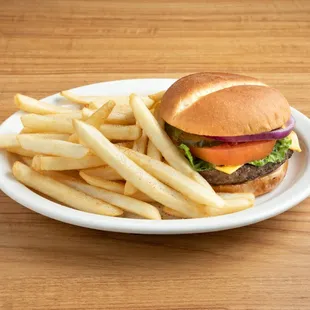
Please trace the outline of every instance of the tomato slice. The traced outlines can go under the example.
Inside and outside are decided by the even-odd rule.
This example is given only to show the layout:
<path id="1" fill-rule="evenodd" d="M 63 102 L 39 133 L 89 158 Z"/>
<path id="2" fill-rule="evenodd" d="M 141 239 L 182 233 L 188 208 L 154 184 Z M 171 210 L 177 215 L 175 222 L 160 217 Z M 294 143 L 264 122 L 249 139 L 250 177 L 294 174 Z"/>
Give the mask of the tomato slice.
<path id="1" fill-rule="evenodd" d="M 206 148 L 191 147 L 190 149 L 193 155 L 205 161 L 212 163 L 216 165 L 240 165 L 256 160 L 263 159 L 271 153 L 276 142 L 276 140 L 270 140 L 266 141 L 259 141 L 240 143 L 233 144 L 227 143 L 222 144 L 218 146 Z"/>

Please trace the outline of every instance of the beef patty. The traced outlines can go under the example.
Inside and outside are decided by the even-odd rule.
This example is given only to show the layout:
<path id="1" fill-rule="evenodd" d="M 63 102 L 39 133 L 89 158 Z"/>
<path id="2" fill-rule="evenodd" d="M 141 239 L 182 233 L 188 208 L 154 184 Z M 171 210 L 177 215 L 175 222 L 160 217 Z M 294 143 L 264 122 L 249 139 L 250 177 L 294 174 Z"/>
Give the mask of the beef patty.
<path id="1" fill-rule="evenodd" d="M 278 163 L 269 163 L 261 167 L 257 167 L 249 164 L 244 165 L 232 174 L 227 174 L 223 172 L 214 169 L 207 171 L 199 172 L 211 185 L 219 185 L 238 184 L 253 180 L 259 177 L 264 176 L 272 172 L 278 168 L 287 160 L 293 155 L 293 151 L 289 150 L 286 154 L 286 158 L 282 161 Z"/>

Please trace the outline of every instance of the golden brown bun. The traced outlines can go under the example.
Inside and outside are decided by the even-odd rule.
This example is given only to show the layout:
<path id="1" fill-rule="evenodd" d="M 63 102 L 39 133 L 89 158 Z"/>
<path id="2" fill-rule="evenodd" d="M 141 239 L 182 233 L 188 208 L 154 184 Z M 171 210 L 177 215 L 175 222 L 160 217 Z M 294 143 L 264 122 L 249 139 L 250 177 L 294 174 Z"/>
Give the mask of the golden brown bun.
<path id="1" fill-rule="evenodd" d="M 278 169 L 267 175 L 241 184 L 229 185 L 222 185 L 212 186 L 216 192 L 237 193 L 253 193 L 256 197 L 267 193 L 271 191 L 281 183 L 286 174 L 288 166 L 288 160 L 283 164 Z"/>
<path id="2" fill-rule="evenodd" d="M 162 99 L 160 110 L 161 117 L 169 124 L 186 132 L 199 135 L 222 136 L 234 136 L 260 133 L 273 130 L 282 126 L 287 122 L 291 114 L 289 104 L 283 95 L 277 90 L 268 86 L 254 78 L 240 75 L 224 73 L 206 73 L 193 74 L 182 78 L 177 81 L 167 90 Z"/>

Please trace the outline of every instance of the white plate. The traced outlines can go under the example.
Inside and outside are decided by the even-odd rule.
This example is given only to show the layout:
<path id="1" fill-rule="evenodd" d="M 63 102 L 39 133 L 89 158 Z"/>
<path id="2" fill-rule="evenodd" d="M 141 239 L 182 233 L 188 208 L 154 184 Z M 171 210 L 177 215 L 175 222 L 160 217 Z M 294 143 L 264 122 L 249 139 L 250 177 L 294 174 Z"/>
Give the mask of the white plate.
<path id="1" fill-rule="evenodd" d="M 22 205 L 38 213 L 63 222 L 85 227 L 102 230 L 128 233 L 151 234 L 180 234 L 216 231 L 239 227 L 255 223 L 275 216 L 287 210 L 307 198 L 310 193 L 310 168 L 309 155 L 310 143 L 309 139 L 310 123 L 308 118 L 293 108 L 292 113 L 296 120 L 296 131 L 299 137 L 303 151 L 302 153 L 295 153 L 290 161 L 288 172 L 283 182 L 272 192 L 257 199 L 254 207 L 244 211 L 228 215 L 208 218 L 196 219 L 154 221 L 139 219 L 114 218 L 87 213 L 69 208 L 53 202 L 38 195 L 14 179 L 11 174 L 11 167 L 5 152 L 0 152 L 0 186 L 3 192 Z M 159 91 L 167 88 L 176 80 L 172 79 L 134 79 L 100 83 L 77 88 L 73 91 L 80 95 L 107 95 L 128 94 L 133 92 L 144 95 Z M 17 112 L 5 121 L 0 128 L 0 133 L 17 133 L 21 128 L 20 116 L 23 112 Z M 63 99 L 57 94 L 44 99 L 47 103 L 56 104 Z"/>

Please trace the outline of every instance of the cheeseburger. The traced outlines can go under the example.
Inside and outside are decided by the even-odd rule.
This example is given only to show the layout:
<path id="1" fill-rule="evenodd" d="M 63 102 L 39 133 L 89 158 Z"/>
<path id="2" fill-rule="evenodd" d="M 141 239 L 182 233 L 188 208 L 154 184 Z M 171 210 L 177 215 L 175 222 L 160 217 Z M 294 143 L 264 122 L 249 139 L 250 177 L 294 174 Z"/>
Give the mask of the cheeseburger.
<path id="1" fill-rule="evenodd" d="M 295 122 L 291 114 L 290 106 L 284 96 L 277 90 L 252 77 L 225 73 L 202 72 L 183 77 L 174 83 L 164 94 L 160 107 L 160 114 L 165 122 L 165 129 L 168 135 L 184 154 L 192 168 L 200 173 L 212 186 L 218 192 L 251 192 L 258 196 L 273 190 L 284 178 L 288 167 L 288 161 L 294 151 L 301 152 L 298 139 L 293 130 Z"/>

